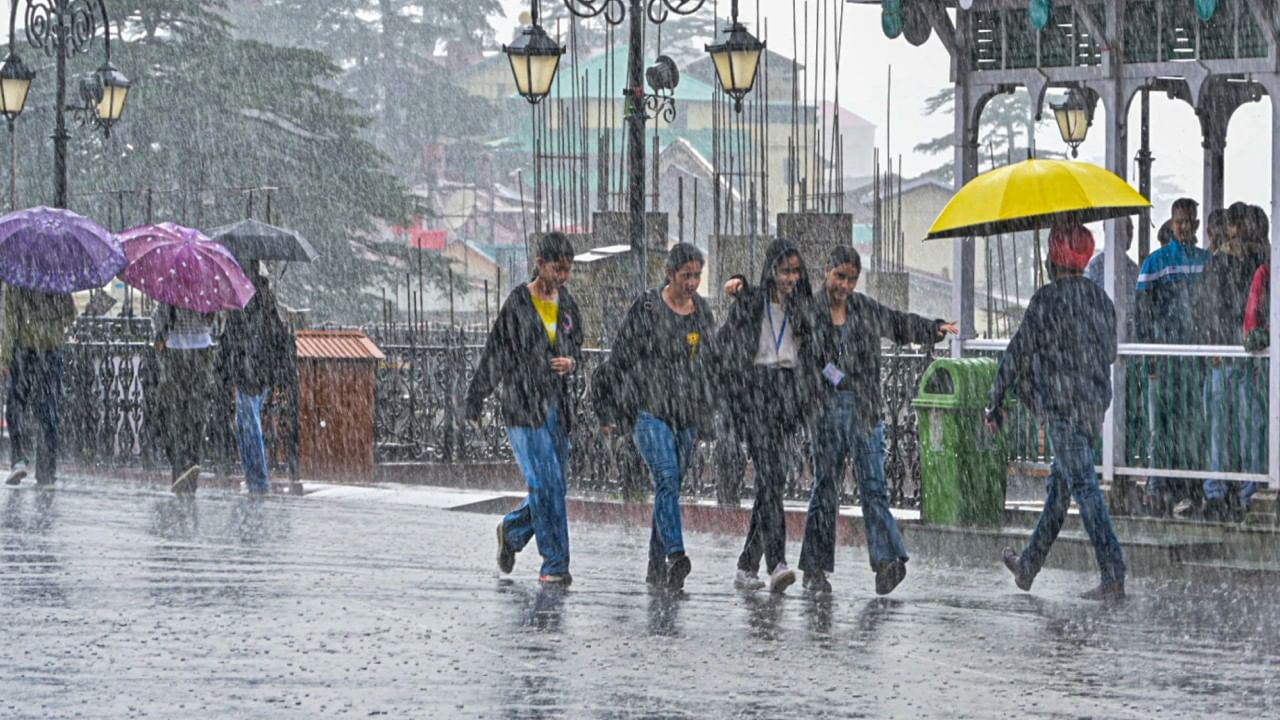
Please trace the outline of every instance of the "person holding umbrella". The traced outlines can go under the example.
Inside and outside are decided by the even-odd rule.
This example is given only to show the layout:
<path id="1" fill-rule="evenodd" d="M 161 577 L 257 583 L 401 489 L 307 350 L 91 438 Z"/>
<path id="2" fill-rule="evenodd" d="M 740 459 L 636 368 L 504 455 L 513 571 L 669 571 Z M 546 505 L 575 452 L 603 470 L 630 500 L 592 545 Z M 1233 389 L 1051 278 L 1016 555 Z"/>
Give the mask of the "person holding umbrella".
<path id="1" fill-rule="evenodd" d="M 273 389 L 282 385 L 281 380 L 292 366 L 293 343 L 291 333 L 281 316 L 265 270 L 255 262 L 257 271 L 249 274 L 256 291 L 243 311 L 228 313 L 219 345 L 222 365 L 227 369 L 235 392 L 236 416 L 236 436 L 247 489 L 252 494 L 270 493 L 269 471 L 261 421 L 262 405 Z"/>
<path id="2" fill-rule="evenodd" d="M 1002 560 L 1020 590 L 1029 591 L 1063 525 L 1072 496 L 1078 504 L 1083 525 L 1093 545 L 1102 583 L 1080 596 L 1094 601 L 1124 598 L 1126 565 L 1094 469 L 1092 449 L 1111 399 L 1110 369 L 1117 356 L 1115 308 L 1105 292 L 1082 275 L 1095 247 L 1092 235 L 1082 224 L 1056 224 L 1050 233 L 1047 267 L 1051 282 L 1034 293 L 1019 327 L 1000 360 L 986 410 L 987 425 L 993 432 L 1002 424 L 1004 395 L 1016 382 L 1020 398 L 1047 430 L 1053 454 L 1043 512 L 1023 552 L 1005 547 Z"/>
<path id="3" fill-rule="evenodd" d="M 104 286 L 124 267 L 127 258 L 119 242 L 95 222 L 66 210 L 35 206 L 0 217 L 0 278 L 5 283 L 0 334 L 0 373 L 8 373 L 6 417 L 10 438 L 11 468 L 6 484 L 17 485 L 26 477 L 31 434 L 26 422 L 27 411 L 32 408 L 41 430 L 36 469 L 37 485 L 50 485 L 56 481 L 56 458 L 60 442 L 60 411 L 65 333 L 76 317 L 71 292 Z"/>
<path id="4" fill-rule="evenodd" d="M 573 269 L 574 253 L 570 240 L 562 233 L 552 231 L 539 240 L 532 281 L 516 287 L 506 299 L 491 330 L 465 398 L 465 418 L 478 424 L 482 416 L 484 400 L 497 390 L 511 447 L 528 487 L 528 496 L 497 525 L 498 567 L 504 574 L 512 572 L 516 555 L 534 537 L 543 560 L 538 581 L 545 584 L 566 585 L 571 582 L 568 526 L 565 501 L 569 456 L 569 436 L 573 397 L 567 379 L 577 368 L 584 334 L 580 313 L 572 295 L 565 286 Z"/>
<path id="5" fill-rule="evenodd" d="M 120 278 L 158 302 L 152 317 L 157 364 L 159 372 L 158 399 L 151 419 L 163 428 L 166 453 L 171 466 L 172 490 L 180 494 L 196 492 L 213 391 L 213 363 L 220 311 L 244 309 L 256 291 L 230 252 L 196 230 L 168 223 L 135 227 L 120 234 L 129 262 Z"/>
<path id="6" fill-rule="evenodd" d="M 36 469 L 37 485 L 49 485 L 56 481 L 56 462 L 59 445 L 60 404 L 64 366 L 63 350 L 66 331 L 75 320 L 76 312 L 71 295 L 42 293 L 12 285 L 4 288 L 3 307 L 3 328 L 0 332 L 0 366 L 8 376 L 5 415 L 10 441 L 11 469 L 5 484 L 18 485 L 26 477 L 30 449 L 30 430 L 27 426 L 27 412 L 32 409 L 41 434 Z"/>

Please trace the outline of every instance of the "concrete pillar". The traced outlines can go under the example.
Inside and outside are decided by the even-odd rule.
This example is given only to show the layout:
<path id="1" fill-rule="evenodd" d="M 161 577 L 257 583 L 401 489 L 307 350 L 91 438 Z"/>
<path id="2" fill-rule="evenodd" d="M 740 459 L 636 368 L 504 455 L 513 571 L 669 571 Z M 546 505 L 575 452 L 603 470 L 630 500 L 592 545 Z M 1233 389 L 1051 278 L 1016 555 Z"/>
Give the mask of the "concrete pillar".
<path id="1" fill-rule="evenodd" d="M 1125 437 L 1126 417 L 1126 378 L 1124 357 L 1118 357 L 1111 370 L 1112 402 L 1104 419 L 1102 464 L 1104 481 L 1112 483 L 1115 489 L 1115 466 L 1124 464 L 1126 453 Z M 1101 84 L 1101 95 L 1107 111 L 1106 126 L 1106 168 L 1122 178 L 1127 178 L 1127 128 L 1128 94 L 1122 80 L 1112 80 Z M 1134 288 L 1117 286 L 1119 268 L 1121 260 L 1118 248 L 1125 245 L 1121 233 L 1127 233 L 1127 224 L 1120 219 L 1106 222 L 1107 243 L 1104 263 L 1105 275 L 1104 286 L 1115 307 L 1117 343 L 1127 342 L 1127 320 L 1132 311 Z M 1122 501 L 1123 493 L 1113 492 L 1114 501 Z"/>
<path id="2" fill-rule="evenodd" d="M 952 357 L 962 357 L 964 340 L 976 337 L 975 316 L 975 246 L 972 238 L 958 238 L 953 241 L 952 284 L 952 318 L 959 323 L 959 334 L 952 342 Z M 976 136 L 982 102 L 976 102 L 966 72 L 962 68 L 956 85 L 955 110 L 955 186 L 957 190 L 977 175 L 978 147 Z"/>

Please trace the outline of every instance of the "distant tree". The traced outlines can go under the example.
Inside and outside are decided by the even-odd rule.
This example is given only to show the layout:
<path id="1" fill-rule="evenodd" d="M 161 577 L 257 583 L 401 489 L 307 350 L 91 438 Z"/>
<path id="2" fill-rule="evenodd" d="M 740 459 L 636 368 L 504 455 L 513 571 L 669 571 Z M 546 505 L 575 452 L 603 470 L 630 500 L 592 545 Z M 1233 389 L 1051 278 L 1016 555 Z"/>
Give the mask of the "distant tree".
<path id="1" fill-rule="evenodd" d="M 222 0 L 114 0 L 113 19 L 123 25 L 123 41 L 113 36 L 112 61 L 135 81 L 124 116 L 108 141 L 88 127 L 74 132 L 70 159 L 72 207 L 115 227 L 147 220 L 141 189 L 153 188 L 150 220 L 171 220 L 205 229 L 246 216 L 248 196 L 237 188 L 271 184 L 282 188 L 273 194 L 272 220 L 305 233 L 322 255 L 313 266 L 289 269 L 283 290 L 286 303 L 313 308 L 318 319 L 349 321 L 377 318 L 373 296 L 358 290 L 381 285 L 407 263 L 408 249 L 376 241 L 380 224 L 404 220 L 405 188 L 388 170 L 387 157 L 362 136 L 369 119 L 333 86 L 341 70 L 317 52 L 233 38 Z M 49 161 L 45 141 L 51 123 L 52 77 L 45 59 L 33 88 L 31 110 L 18 119 L 20 205 L 49 202 Z M 74 72 L 86 71 L 96 63 L 76 58 Z M 266 198 L 259 194 L 253 213 L 262 217 Z"/>

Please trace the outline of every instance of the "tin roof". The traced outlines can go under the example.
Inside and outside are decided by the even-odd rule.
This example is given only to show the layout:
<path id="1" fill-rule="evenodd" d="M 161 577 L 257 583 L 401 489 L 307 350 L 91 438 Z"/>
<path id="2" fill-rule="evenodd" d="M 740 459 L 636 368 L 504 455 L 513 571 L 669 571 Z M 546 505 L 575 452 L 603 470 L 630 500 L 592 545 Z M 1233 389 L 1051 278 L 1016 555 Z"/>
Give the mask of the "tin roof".
<path id="1" fill-rule="evenodd" d="M 296 333 L 297 357 L 304 359 L 382 360 L 386 357 L 381 351 L 363 332 L 352 330 L 301 330 Z"/>

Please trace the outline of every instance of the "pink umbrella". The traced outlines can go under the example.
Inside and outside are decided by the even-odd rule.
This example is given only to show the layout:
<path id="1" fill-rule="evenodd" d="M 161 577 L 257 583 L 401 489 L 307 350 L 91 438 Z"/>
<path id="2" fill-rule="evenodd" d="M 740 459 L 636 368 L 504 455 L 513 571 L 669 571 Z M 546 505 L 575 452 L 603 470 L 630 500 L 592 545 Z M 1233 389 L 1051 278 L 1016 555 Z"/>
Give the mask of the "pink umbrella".
<path id="1" fill-rule="evenodd" d="M 171 223 L 162 223 L 157 225 L 143 225 L 123 231 L 117 235 L 123 246 L 129 263 L 119 277 L 153 299 L 166 304 L 202 313 L 241 309 L 245 307 L 255 292 L 252 284 L 230 252 L 198 231 Z"/>

